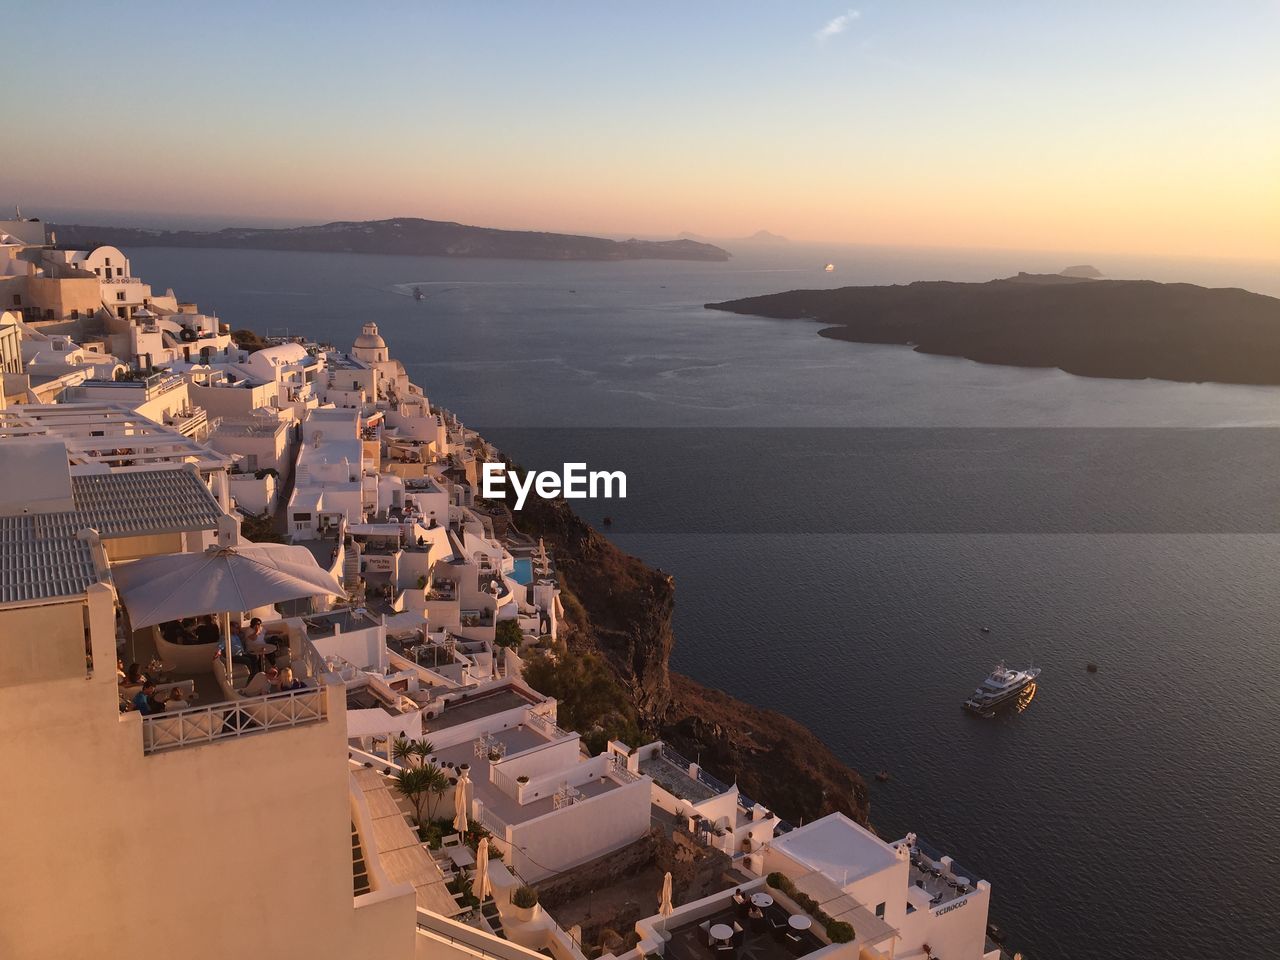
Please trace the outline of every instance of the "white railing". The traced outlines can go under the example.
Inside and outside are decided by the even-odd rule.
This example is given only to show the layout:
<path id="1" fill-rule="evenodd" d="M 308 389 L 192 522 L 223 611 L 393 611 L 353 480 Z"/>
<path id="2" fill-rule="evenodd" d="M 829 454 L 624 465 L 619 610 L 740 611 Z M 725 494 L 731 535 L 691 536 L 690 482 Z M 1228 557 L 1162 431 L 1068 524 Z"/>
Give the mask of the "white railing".
<path id="1" fill-rule="evenodd" d="M 570 735 L 566 731 L 543 715 L 530 712 L 527 719 L 527 725 L 551 739 L 556 740 L 562 739 Z"/>
<path id="2" fill-rule="evenodd" d="M 635 782 L 640 779 L 639 775 L 630 770 L 627 766 L 626 758 L 618 754 L 614 754 L 612 762 L 612 773 L 622 783 L 627 784 Z"/>
<path id="3" fill-rule="evenodd" d="M 284 727 L 292 727 L 325 719 L 327 714 L 327 693 L 323 686 L 294 691 L 275 693 L 202 707 L 191 708 L 173 713 L 158 714 L 142 718 L 144 754 L 152 754 L 171 749 L 211 742 Z"/>
<path id="4" fill-rule="evenodd" d="M 487 805 L 481 804 L 479 811 L 478 822 L 497 838 L 505 843 L 507 836 L 507 824 L 499 817 L 490 811 Z"/>
<path id="5" fill-rule="evenodd" d="M 520 797 L 519 786 L 516 780 L 495 764 L 490 764 L 490 782 L 508 796 L 518 801 Z"/>

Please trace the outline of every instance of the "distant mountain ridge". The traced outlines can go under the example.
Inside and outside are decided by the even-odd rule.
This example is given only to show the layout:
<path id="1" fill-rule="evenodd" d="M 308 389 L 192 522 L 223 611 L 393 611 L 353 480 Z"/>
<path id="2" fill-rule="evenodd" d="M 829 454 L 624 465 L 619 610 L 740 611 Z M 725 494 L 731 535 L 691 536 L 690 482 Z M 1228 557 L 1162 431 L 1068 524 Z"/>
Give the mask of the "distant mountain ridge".
<path id="1" fill-rule="evenodd" d="M 1280 386 L 1280 299 L 1233 288 L 1212 289 L 1190 284 L 1132 280 L 1091 279 L 1057 274 L 1020 274 L 1015 277 L 981 283 L 925 281 L 904 285 L 847 287 L 825 290 L 799 290 L 705 305 L 710 309 L 782 319 L 810 319 L 826 325 L 819 333 L 824 337 L 865 343 L 909 345 L 919 352 L 959 357 L 999 365 L 1058 368 L 1080 376 Z"/>
<path id="2" fill-rule="evenodd" d="M 289 228 L 228 228 L 216 231 L 168 230 L 70 224 L 54 224 L 59 244 L 78 248 L 106 244 L 124 247 L 189 247 L 266 249 L 313 252 L 341 252 L 546 260 L 629 260 L 648 259 L 706 261 L 727 261 L 731 254 L 715 245 L 688 240 L 657 241 L 632 239 L 620 241 L 597 237 L 530 231 L 512 231 L 416 218 L 398 218 L 374 221 L 339 221 L 321 225 Z"/>

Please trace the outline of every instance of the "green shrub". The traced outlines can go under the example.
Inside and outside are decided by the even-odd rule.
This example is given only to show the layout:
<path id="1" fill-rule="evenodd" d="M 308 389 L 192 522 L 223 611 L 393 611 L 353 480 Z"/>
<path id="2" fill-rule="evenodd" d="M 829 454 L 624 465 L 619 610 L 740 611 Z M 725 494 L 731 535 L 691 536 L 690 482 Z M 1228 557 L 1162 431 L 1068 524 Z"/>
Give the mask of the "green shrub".
<path id="1" fill-rule="evenodd" d="M 790 881 L 783 875 L 779 872 L 774 871 L 767 875 L 766 880 L 767 884 L 772 887 L 785 893 L 790 886 Z"/>
<path id="2" fill-rule="evenodd" d="M 522 632 L 518 623 L 515 619 L 505 619 L 499 621 L 495 629 L 495 642 L 496 646 L 519 649 L 523 638 Z"/>
<path id="3" fill-rule="evenodd" d="M 854 937 L 854 930 L 849 923 L 842 921 L 831 921 L 826 928 L 828 936 L 832 943 L 844 943 L 851 942 Z"/>
<path id="4" fill-rule="evenodd" d="M 537 905 L 539 900 L 538 892 L 536 888 L 526 885 L 522 885 L 515 890 L 512 896 L 512 904 L 517 907 L 522 908 L 531 908 Z"/>

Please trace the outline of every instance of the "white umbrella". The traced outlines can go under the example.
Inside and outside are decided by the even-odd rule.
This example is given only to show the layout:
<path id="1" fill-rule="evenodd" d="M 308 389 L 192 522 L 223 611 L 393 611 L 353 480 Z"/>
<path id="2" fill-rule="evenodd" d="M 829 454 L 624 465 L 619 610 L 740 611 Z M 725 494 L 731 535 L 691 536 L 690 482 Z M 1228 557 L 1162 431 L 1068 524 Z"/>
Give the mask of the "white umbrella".
<path id="1" fill-rule="evenodd" d="M 461 771 L 455 789 L 455 816 L 452 827 L 460 833 L 465 833 L 468 828 L 469 803 L 467 797 L 467 788 L 469 784 L 469 778 L 468 771 Z"/>
<path id="2" fill-rule="evenodd" d="M 659 914 L 662 918 L 662 933 L 665 938 L 666 935 L 667 918 L 673 913 L 674 909 L 672 901 L 672 875 L 670 871 L 667 871 L 664 876 L 659 905 Z"/>
<path id="3" fill-rule="evenodd" d="M 482 902 L 490 895 L 491 891 L 488 873 L 488 860 L 489 840 L 486 836 L 480 840 L 477 850 L 475 867 L 471 885 L 473 895 Z"/>
<path id="4" fill-rule="evenodd" d="M 201 553 L 183 553 L 149 557 L 113 567 L 111 575 L 134 629 L 183 618 L 230 611 L 243 611 L 279 602 L 319 595 L 344 595 L 344 589 L 336 577 L 321 568 L 306 547 L 281 544 L 243 544 L 233 547 L 213 547 Z"/>

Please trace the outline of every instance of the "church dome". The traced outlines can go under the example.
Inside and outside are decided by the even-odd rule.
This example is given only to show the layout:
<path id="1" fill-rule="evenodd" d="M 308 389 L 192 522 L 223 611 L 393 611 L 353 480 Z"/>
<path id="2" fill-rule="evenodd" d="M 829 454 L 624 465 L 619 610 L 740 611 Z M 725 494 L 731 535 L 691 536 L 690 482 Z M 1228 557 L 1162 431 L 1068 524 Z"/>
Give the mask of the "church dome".
<path id="1" fill-rule="evenodd" d="M 358 349 L 386 349 L 386 343 L 379 334 L 376 323 L 370 322 L 363 325 L 362 332 L 355 340 L 353 346 Z"/>

